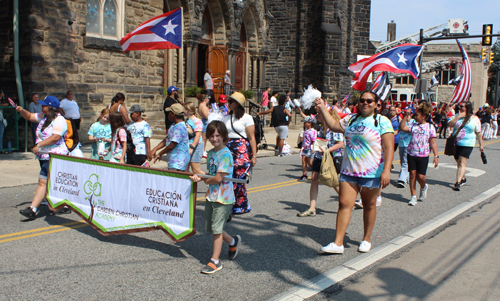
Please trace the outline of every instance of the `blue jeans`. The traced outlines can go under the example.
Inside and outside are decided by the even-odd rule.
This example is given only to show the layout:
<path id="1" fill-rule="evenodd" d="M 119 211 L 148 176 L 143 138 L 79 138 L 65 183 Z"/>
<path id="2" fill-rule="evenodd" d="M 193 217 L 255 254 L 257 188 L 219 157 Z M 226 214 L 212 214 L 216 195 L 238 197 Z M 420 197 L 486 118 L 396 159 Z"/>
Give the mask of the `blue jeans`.
<path id="1" fill-rule="evenodd" d="M 399 181 L 406 183 L 408 183 L 409 175 L 408 169 L 407 154 L 407 147 L 404 147 L 400 146 L 399 149 L 399 154 L 401 166 L 401 170 L 399 175 L 398 180 Z"/>

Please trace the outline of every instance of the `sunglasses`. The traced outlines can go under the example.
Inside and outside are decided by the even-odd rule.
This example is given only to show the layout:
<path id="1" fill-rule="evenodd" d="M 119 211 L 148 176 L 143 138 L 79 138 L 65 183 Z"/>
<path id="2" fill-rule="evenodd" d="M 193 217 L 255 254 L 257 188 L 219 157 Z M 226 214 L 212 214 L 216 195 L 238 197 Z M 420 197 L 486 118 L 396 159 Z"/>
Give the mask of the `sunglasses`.
<path id="1" fill-rule="evenodd" d="M 228 103 L 231 103 L 236 102 L 232 99 L 227 100 Z"/>
<path id="2" fill-rule="evenodd" d="M 359 102 L 362 104 L 364 104 L 366 102 L 367 104 L 371 104 L 372 103 L 376 101 L 373 99 L 367 98 L 369 99 L 365 98 L 360 98 Z"/>
<path id="3" fill-rule="evenodd" d="M 464 108 L 466 106 L 463 105 L 459 105 L 459 108 Z"/>

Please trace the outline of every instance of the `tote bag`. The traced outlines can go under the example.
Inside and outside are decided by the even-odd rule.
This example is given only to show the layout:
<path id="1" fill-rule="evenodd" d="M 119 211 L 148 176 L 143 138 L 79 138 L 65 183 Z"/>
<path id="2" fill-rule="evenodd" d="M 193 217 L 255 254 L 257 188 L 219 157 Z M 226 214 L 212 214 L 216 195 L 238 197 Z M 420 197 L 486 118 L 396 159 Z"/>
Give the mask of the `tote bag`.
<path id="1" fill-rule="evenodd" d="M 339 181 L 338 177 L 333 160 L 332 155 L 331 157 L 330 151 L 326 150 L 323 155 L 318 181 L 320 183 L 329 187 L 338 187 L 339 185 Z"/>

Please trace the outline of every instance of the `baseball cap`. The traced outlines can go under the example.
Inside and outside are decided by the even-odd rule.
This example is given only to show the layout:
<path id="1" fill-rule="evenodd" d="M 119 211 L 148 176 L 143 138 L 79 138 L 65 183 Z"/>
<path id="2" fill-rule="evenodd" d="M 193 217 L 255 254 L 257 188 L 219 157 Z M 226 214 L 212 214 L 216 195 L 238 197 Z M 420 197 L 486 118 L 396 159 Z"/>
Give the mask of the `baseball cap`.
<path id="1" fill-rule="evenodd" d="M 167 92 L 169 93 L 173 93 L 171 92 L 176 91 L 179 89 L 174 86 L 169 86 L 171 87 L 168 87 Z"/>
<path id="2" fill-rule="evenodd" d="M 489 106 L 488 102 L 487 104 L 486 102 L 484 105 L 484 108 L 488 108 Z"/>
<path id="3" fill-rule="evenodd" d="M 308 116 L 304 119 L 300 121 L 305 123 L 306 122 L 315 123 L 315 119 L 313 117 L 309 116 Z"/>
<path id="4" fill-rule="evenodd" d="M 165 109 L 166 112 L 172 112 L 176 115 L 180 115 L 179 116 L 184 114 L 184 108 L 181 104 L 177 103 L 176 103 Z"/>
<path id="5" fill-rule="evenodd" d="M 130 114 L 136 112 L 144 112 L 141 106 L 142 105 L 136 104 L 135 104 L 131 106 L 128 112 L 128 114 Z"/>
<path id="6" fill-rule="evenodd" d="M 50 106 L 56 109 L 58 109 L 60 105 L 60 103 L 58 99 L 55 96 L 47 95 L 44 100 L 38 102 L 40 105 L 45 106 Z"/>
<path id="7" fill-rule="evenodd" d="M 219 97 L 219 103 L 223 103 L 223 104 L 227 103 L 227 100 L 225 95 L 223 94 L 222 93 Z"/>

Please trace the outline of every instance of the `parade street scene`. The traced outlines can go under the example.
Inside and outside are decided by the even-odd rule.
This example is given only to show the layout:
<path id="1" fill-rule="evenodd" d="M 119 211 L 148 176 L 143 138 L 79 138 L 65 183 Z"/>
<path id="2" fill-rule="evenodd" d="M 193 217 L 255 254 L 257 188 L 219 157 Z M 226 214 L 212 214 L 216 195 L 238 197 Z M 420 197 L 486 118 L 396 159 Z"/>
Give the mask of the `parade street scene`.
<path id="1" fill-rule="evenodd" d="M 493 0 L 478 5 L 453 1 L 340 0 L 322 1 L 244 0 L 13 0 L 6 4 L 0 22 L 3 26 L 0 72 L 0 247 L 0 300 L 500 300 L 500 265 L 496 257 L 500 246 L 500 145 L 498 121 L 500 93 L 500 24 Z"/>

